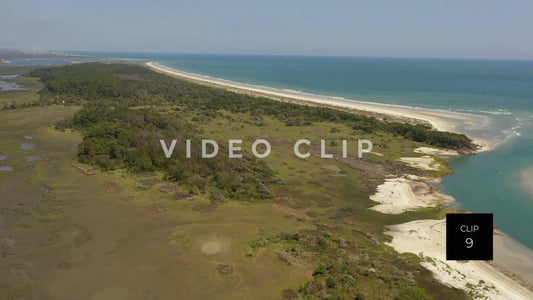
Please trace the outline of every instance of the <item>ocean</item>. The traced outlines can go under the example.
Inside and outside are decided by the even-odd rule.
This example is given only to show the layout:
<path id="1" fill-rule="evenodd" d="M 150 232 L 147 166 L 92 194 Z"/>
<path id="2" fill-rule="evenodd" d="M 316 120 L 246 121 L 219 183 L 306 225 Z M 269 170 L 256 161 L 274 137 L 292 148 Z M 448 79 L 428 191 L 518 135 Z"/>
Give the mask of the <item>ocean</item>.
<path id="1" fill-rule="evenodd" d="M 476 115 L 481 122 L 463 125 L 457 129 L 468 135 L 490 140 L 497 147 L 489 152 L 451 159 L 451 165 L 455 173 L 445 177 L 440 185 L 441 191 L 456 197 L 453 207 L 474 212 L 493 213 L 495 226 L 533 250 L 533 236 L 530 231 L 533 221 L 533 61 L 508 60 L 349 57 L 276 56 L 256 55 L 172 54 L 68 51 L 68 53 L 155 61 L 163 65 L 184 71 L 237 82 L 289 91 L 364 101 L 441 110 Z"/>

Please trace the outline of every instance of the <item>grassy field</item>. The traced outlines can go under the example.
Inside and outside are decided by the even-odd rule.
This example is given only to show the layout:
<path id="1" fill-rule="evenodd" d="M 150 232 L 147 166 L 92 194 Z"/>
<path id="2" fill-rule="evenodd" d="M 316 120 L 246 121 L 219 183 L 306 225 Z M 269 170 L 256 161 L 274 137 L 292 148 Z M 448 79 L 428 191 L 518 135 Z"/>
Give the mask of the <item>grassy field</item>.
<path id="1" fill-rule="evenodd" d="M 7 156 L 0 164 L 14 170 L 0 172 L 0 299 L 39 298 L 44 299 L 276 299 L 296 297 L 337 298 L 382 299 L 386 298 L 413 299 L 424 297 L 439 299 L 466 299 L 465 293 L 437 283 L 414 255 L 400 255 L 384 244 L 387 239 L 383 232 L 384 226 L 417 219 L 437 217 L 443 214 L 440 209 L 428 209 L 389 216 L 367 209 L 374 204 L 368 197 L 387 175 L 409 173 L 424 175 L 438 175 L 449 171 L 446 167 L 430 174 L 400 164 L 396 159 L 403 156 L 415 156 L 413 149 L 422 145 L 385 133 L 366 134 L 332 122 L 316 122 L 309 126 L 288 126 L 276 118 L 223 111 L 215 118 L 199 122 L 193 114 L 185 121 L 201 128 L 201 137 L 224 141 L 230 138 L 242 138 L 244 151 L 248 153 L 254 139 L 263 138 L 272 142 L 272 153 L 265 161 L 281 183 L 274 190 L 275 198 L 269 201 L 251 203 L 236 201 L 215 205 L 202 192 L 191 196 L 184 187 L 164 180 L 160 172 L 132 174 L 123 169 L 105 172 L 90 166 L 76 164 L 76 150 L 83 137 L 79 132 L 55 130 L 53 125 L 79 111 L 79 106 L 55 105 L 0 111 L 0 156 Z M 328 150 L 339 155 L 341 138 L 349 138 L 349 158 L 322 159 L 316 156 L 320 139 L 328 139 Z M 293 142 L 301 138 L 311 139 L 311 158 L 299 159 L 292 152 Z M 363 160 L 355 159 L 357 138 L 373 140 L 375 154 L 366 154 Z M 172 116 L 174 105 L 153 107 L 163 114 Z M 15 101 L 26 101 L 27 92 L 17 92 L 10 95 Z M 35 79 L 20 78 L 21 82 L 30 82 Z"/>

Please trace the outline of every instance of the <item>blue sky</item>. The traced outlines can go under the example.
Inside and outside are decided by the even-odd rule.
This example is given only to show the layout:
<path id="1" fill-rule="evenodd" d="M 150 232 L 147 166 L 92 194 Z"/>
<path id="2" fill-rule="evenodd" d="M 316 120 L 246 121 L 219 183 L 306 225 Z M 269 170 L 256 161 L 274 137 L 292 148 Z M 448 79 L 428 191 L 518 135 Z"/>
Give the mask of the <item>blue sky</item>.
<path id="1" fill-rule="evenodd" d="M 101 1 L 55 1 L 1 0 L 0 5 L 0 48 L 51 49 L 196 53 L 300 54 L 309 55 L 435 57 L 522 58 L 533 58 L 533 1 L 493 0 L 473 1 L 469 0 L 337 1 L 299 1 L 295 0 L 245 1 L 171 1 L 159 0 Z"/>

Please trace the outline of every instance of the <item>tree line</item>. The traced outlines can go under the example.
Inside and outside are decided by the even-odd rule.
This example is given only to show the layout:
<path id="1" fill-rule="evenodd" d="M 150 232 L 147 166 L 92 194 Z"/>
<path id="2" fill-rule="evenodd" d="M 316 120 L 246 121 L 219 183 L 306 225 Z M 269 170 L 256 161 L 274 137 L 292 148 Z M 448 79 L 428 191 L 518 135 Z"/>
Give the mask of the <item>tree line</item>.
<path id="1" fill-rule="evenodd" d="M 178 143 L 174 156 L 168 160 L 162 154 L 159 139 L 176 139 L 184 140 L 199 133 L 199 129 L 185 121 L 192 115 L 205 120 L 217 118 L 222 110 L 234 113 L 246 113 L 254 117 L 271 116 L 289 126 L 305 126 L 318 122 L 343 123 L 354 129 L 369 133 L 383 131 L 411 140 L 445 148 L 461 150 L 473 150 L 474 146 L 465 135 L 432 130 L 428 126 L 380 121 L 374 118 L 328 108 L 307 106 L 280 102 L 264 98 L 250 96 L 188 82 L 157 73 L 143 66 L 131 64 L 88 63 L 37 69 L 31 72 L 31 76 L 38 76 L 43 83 L 39 99 L 30 105 L 68 104 L 83 106 L 73 117 L 58 124 L 58 128 L 73 128 L 83 133 L 83 139 L 78 148 L 78 161 L 98 166 L 105 170 L 124 168 L 137 173 L 158 171 L 164 173 L 167 179 L 177 181 L 188 187 L 191 192 L 207 191 L 214 202 L 219 202 L 228 199 L 256 199 L 263 200 L 273 198 L 271 188 L 276 182 L 273 171 L 262 161 L 244 153 L 244 159 L 230 159 L 224 154 L 211 159 L 185 159 L 184 145 Z M 168 104 L 175 108 L 172 114 L 163 114 L 150 107 Z M 193 145 L 193 155 L 199 155 L 199 145 Z"/>

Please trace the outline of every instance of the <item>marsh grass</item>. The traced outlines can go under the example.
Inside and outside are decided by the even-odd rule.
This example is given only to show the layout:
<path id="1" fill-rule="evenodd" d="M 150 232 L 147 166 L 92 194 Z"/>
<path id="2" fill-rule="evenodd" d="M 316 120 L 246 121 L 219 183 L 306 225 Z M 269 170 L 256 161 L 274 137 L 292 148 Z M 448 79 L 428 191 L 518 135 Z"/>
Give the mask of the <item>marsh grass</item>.
<path id="1" fill-rule="evenodd" d="M 254 202 L 230 201 L 220 205 L 213 204 L 206 193 L 197 190 L 194 197 L 181 198 L 191 193 L 178 184 L 165 182 L 162 173 L 135 174 L 125 169 L 107 171 L 97 170 L 96 175 L 86 175 L 75 167 L 77 146 L 83 138 L 79 131 L 54 129 L 54 124 L 75 114 L 81 107 L 55 105 L 0 112 L 0 152 L 14 168 L 13 172 L 0 173 L 0 298 L 157 298 L 262 298 L 273 299 L 298 292 L 300 296 L 391 298 L 404 295 L 429 296 L 440 299 L 459 299 L 465 296 L 463 292 L 447 287 L 432 279 L 430 273 L 419 265 L 420 259 L 412 254 L 400 255 L 382 243 L 388 239 L 383 233 L 384 226 L 424 218 L 439 218 L 444 212 L 437 209 L 427 209 L 389 216 L 367 208 L 374 203 L 368 198 L 380 176 L 371 179 L 366 171 L 352 167 L 348 162 L 318 158 L 299 159 L 292 152 L 292 144 L 296 139 L 307 138 L 317 144 L 323 138 L 333 141 L 346 137 L 350 139 L 367 138 L 374 142 L 374 150 L 384 156 L 370 154 L 363 159 L 369 164 L 393 164 L 398 157 L 414 155 L 412 150 L 421 144 L 386 133 L 366 134 L 332 122 L 316 122 L 308 126 L 289 126 L 273 116 L 256 117 L 248 113 L 224 111 L 216 118 L 203 118 L 195 112 L 185 121 L 194 124 L 205 137 L 221 141 L 234 137 L 243 138 L 245 153 L 255 138 L 265 138 L 272 142 L 272 153 L 264 162 L 273 170 L 280 183 L 274 187 L 274 197 L 271 201 Z M 26 134 L 32 137 L 35 148 L 29 151 L 18 149 Z M 170 105 L 153 108 L 170 116 L 183 106 Z M 175 200 L 174 193 L 159 190 L 170 184 L 182 195 Z M 26 155 L 43 155 L 43 160 L 26 162 Z M 331 165 L 339 169 L 344 176 L 337 176 Z M 339 145 L 331 145 L 331 151 L 339 153 Z M 317 148 L 312 146 L 310 150 L 316 154 Z"/>

